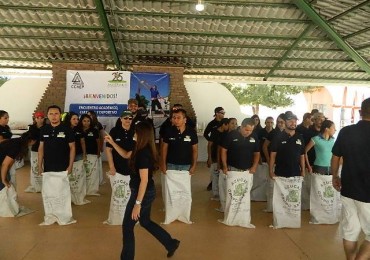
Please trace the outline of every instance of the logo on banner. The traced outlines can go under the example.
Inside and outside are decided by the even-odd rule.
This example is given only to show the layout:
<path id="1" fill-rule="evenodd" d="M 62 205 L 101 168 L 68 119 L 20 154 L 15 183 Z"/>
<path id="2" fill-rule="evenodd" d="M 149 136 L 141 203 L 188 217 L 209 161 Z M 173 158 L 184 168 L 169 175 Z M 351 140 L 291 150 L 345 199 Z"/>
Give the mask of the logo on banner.
<path id="1" fill-rule="evenodd" d="M 71 88 L 76 88 L 80 89 L 84 88 L 84 82 L 83 82 L 81 77 L 79 73 L 77 71 L 72 80 L 72 82 Z"/>
<path id="2" fill-rule="evenodd" d="M 122 87 L 126 85 L 127 81 L 124 80 L 122 74 L 124 73 L 120 72 L 114 72 L 112 73 L 113 79 L 108 81 L 108 86 L 113 87 Z"/>

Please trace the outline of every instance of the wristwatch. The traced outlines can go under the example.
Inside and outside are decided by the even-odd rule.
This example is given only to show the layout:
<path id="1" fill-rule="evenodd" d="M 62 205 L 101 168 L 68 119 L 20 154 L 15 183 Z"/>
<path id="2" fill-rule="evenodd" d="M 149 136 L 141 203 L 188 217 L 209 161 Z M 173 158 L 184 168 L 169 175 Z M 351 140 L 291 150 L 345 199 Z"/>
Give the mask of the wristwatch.
<path id="1" fill-rule="evenodd" d="M 137 205 L 141 205 L 142 202 L 140 200 L 136 200 L 135 203 Z"/>

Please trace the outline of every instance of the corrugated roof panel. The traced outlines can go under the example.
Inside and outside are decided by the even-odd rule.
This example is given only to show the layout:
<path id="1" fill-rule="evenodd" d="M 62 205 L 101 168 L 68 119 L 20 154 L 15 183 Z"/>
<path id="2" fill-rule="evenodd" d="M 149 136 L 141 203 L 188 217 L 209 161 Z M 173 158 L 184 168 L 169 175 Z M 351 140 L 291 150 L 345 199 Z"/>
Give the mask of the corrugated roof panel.
<path id="1" fill-rule="evenodd" d="M 348 57 L 346 54 L 339 50 L 337 51 L 315 51 L 297 50 L 293 50 L 289 55 L 288 57 L 291 58 L 313 59 L 319 59 L 317 60 L 324 59 L 348 59 Z"/>
<path id="2" fill-rule="evenodd" d="M 66 8 L 94 8 L 95 6 L 94 0 L 78 0 L 80 1 L 72 0 L 62 0 L 64 1 L 56 0 L 2 0 L 2 4 L 7 5 L 26 6 L 41 7 L 45 7 Z"/>
<path id="3" fill-rule="evenodd" d="M 285 68 L 297 68 L 318 69 L 328 69 L 337 70 L 335 69 L 342 70 L 359 70 L 359 68 L 357 64 L 352 61 L 343 61 L 339 62 L 331 61 L 319 61 L 321 60 L 313 61 L 298 61 L 286 60 L 284 61 L 283 61 L 280 67 Z"/>

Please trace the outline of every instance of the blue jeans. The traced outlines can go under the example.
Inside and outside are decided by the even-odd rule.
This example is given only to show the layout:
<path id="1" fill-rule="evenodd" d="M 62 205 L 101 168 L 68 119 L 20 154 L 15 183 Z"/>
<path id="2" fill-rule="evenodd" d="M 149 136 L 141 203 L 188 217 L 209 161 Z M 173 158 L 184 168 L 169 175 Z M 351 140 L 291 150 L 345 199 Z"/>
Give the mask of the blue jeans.
<path id="1" fill-rule="evenodd" d="M 181 165 L 169 163 L 167 163 L 167 170 L 185 171 L 189 171 L 190 167 L 190 165 Z"/>
<path id="2" fill-rule="evenodd" d="M 142 201 L 141 205 L 140 216 L 139 221 L 141 226 L 154 236 L 168 251 L 172 250 L 176 245 L 176 240 L 172 239 L 169 233 L 160 226 L 151 220 L 150 217 L 152 202 L 154 201 L 156 193 L 155 188 L 147 190 Z M 123 236 L 123 248 L 121 254 L 121 260 L 133 260 L 135 256 L 135 243 L 134 228 L 137 221 L 133 220 L 131 217 L 132 211 L 134 207 L 137 196 L 138 195 L 137 190 L 131 190 L 131 195 L 127 205 L 126 210 L 124 216 L 122 228 Z"/>

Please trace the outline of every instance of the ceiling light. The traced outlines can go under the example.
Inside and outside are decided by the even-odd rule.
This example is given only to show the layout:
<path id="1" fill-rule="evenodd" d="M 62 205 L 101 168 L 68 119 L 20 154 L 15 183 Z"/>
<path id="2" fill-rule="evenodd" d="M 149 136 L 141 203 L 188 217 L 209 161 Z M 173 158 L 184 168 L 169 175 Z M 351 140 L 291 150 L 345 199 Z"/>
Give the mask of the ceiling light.
<path id="1" fill-rule="evenodd" d="M 196 10 L 199 11 L 203 11 L 205 7 L 203 1 L 202 0 L 198 0 L 198 2 L 195 7 Z"/>

